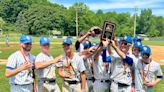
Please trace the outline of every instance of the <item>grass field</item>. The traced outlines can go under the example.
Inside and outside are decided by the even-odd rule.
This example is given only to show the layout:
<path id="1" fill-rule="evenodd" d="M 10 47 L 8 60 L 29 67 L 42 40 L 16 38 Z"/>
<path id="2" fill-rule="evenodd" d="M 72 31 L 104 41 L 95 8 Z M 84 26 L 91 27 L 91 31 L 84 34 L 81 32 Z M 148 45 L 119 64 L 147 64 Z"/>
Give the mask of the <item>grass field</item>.
<path id="1" fill-rule="evenodd" d="M 9 45 L 11 46 L 10 47 L 6 47 L 5 44 L 0 43 L 0 59 L 7 59 L 9 55 L 19 49 L 19 45 L 14 43 Z M 9 86 L 8 79 L 4 77 L 5 65 L 0 65 L 0 92 L 9 92 Z M 51 45 L 50 54 L 55 57 L 63 53 L 62 46 L 61 44 L 57 44 L 56 43 L 60 43 L 61 43 L 62 39 L 54 39 L 50 41 L 55 42 L 57 42 L 54 44 Z M 143 41 L 144 46 L 145 45 L 149 45 L 164 46 L 164 41 Z M 155 87 L 154 92 L 162 92 L 164 89 L 164 80 L 163 80 Z M 33 44 L 33 48 L 32 48 L 31 52 L 33 55 L 37 55 L 40 51 L 39 44 Z M 61 88 L 61 80 L 58 76 L 57 78 L 57 81 Z M 35 42 L 38 42 L 39 41 L 39 37 L 37 37 L 35 38 L 34 36 Z M 164 73 L 164 66 L 161 66 L 163 71 Z M 13 38 L 12 42 L 15 42 L 16 40 L 15 41 L 13 37 L 12 40 Z M 0 41 L 1 42 L 3 42 L 1 38 Z M 96 40 L 92 40 L 92 42 L 94 41 Z M 19 41 L 18 39 L 20 38 L 18 38 L 17 41 Z M 75 41 L 74 39 L 73 44 Z"/>

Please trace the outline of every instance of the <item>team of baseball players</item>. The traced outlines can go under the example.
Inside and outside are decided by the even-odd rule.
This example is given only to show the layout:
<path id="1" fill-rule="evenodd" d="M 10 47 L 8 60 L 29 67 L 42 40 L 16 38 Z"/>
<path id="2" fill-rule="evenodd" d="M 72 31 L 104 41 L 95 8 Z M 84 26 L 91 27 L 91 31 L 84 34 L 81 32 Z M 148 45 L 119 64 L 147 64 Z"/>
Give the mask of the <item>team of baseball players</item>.
<path id="1" fill-rule="evenodd" d="M 36 57 L 30 53 L 32 46 L 32 38 L 28 35 L 22 35 L 20 38 L 20 50 L 16 51 L 16 52 L 9 56 L 6 68 L 5 76 L 10 78 L 9 82 L 10 84 L 10 91 L 13 92 L 153 92 L 153 87 L 161 81 L 163 77 L 162 71 L 159 64 L 152 59 L 151 54 L 151 47 L 142 45 L 142 40 L 139 36 L 135 36 L 133 39 L 129 36 L 125 36 L 125 37 L 112 40 L 109 39 L 103 40 L 99 43 L 89 41 L 89 36 L 96 35 L 90 31 L 88 32 L 81 32 L 79 38 L 75 44 L 75 52 L 74 47 L 71 39 L 67 38 L 63 39 L 62 43 L 62 47 L 65 52 L 61 55 L 54 58 L 49 52 L 51 43 L 49 38 L 45 36 L 40 38 L 40 45 L 41 51 Z M 57 85 L 56 72 L 62 79 L 62 88 L 60 89 L 58 83 Z M 36 84 L 34 76 L 35 72 L 38 77 L 38 81 Z"/>

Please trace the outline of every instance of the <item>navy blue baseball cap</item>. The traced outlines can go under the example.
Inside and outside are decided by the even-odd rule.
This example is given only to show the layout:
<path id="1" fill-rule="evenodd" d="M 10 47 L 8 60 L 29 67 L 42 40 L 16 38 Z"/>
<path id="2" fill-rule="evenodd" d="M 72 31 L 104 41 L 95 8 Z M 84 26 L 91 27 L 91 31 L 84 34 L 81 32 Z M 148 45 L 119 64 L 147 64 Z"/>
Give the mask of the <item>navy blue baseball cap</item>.
<path id="1" fill-rule="evenodd" d="M 31 43 L 32 41 L 32 39 L 29 35 L 25 34 L 20 37 L 20 42 L 25 43 Z"/>
<path id="2" fill-rule="evenodd" d="M 40 45 L 49 44 L 50 44 L 50 40 L 49 37 L 43 36 L 40 38 Z"/>
<path id="3" fill-rule="evenodd" d="M 142 55 L 145 54 L 149 54 L 150 55 L 151 54 L 151 50 L 149 46 L 143 46 L 142 49 L 141 53 Z"/>
<path id="4" fill-rule="evenodd" d="M 67 44 L 72 45 L 72 43 L 71 39 L 67 37 L 68 38 L 63 39 L 62 44 L 62 45 Z"/>
<path id="5" fill-rule="evenodd" d="M 121 40 L 126 42 L 132 44 L 132 38 L 129 36 L 123 36 L 125 37 Z"/>

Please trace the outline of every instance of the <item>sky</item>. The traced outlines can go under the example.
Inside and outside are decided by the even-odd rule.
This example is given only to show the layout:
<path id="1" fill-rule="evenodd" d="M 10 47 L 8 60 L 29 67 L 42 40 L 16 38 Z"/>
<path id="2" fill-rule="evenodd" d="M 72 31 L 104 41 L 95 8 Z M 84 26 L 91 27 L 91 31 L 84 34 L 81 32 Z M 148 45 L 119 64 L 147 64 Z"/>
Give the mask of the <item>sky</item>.
<path id="1" fill-rule="evenodd" d="M 120 13 L 125 12 L 129 12 L 132 16 L 134 13 L 134 8 L 137 7 L 138 9 L 137 8 L 137 13 L 140 14 L 141 10 L 145 8 L 149 8 L 153 10 L 152 11 L 153 15 L 159 16 L 163 16 L 164 18 L 164 0 L 48 0 L 53 3 L 57 3 L 61 5 L 63 5 L 68 8 L 74 4 L 76 2 L 82 2 L 86 4 L 88 7 L 89 5 L 90 10 L 94 11 L 95 12 L 99 9 L 103 10 L 105 12 L 114 11 Z"/>

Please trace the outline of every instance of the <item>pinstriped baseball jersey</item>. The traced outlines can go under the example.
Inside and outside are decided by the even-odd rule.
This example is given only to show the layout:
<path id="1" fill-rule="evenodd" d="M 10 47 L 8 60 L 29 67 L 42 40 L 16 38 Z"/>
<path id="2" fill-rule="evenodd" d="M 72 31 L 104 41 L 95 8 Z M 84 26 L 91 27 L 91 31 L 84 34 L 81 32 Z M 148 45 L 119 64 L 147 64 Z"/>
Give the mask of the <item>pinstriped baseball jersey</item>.
<path id="1" fill-rule="evenodd" d="M 141 57 L 140 58 L 140 54 L 139 57 L 135 57 L 134 55 L 129 55 L 133 58 L 134 64 L 135 69 L 134 67 L 135 71 L 135 88 L 136 92 L 141 92 L 143 87 L 142 84 L 142 77 L 139 71 L 139 68 L 137 66 Z"/>
<path id="2" fill-rule="evenodd" d="M 140 59 L 137 65 L 138 68 L 140 73 L 138 73 L 142 76 L 143 75 L 141 75 L 143 70 L 144 70 L 144 73 L 148 75 L 145 75 L 146 78 L 145 79 L 146 81 L 151 82 L 155 81 L 155 77 L 158 76 L 163 76 L 162 70 L 161 69 L 160 64 L 152 60 L 151 59 L 149 71 L 148 70 L 149 64 L 142 63 L 142 62 Z M 147 92 L 152 92 L 153 90 L 153 88 L 152 87 L 148 87 L 146 91 Z M 141 80 L 138 81 L 142 81 L 142 82 L 139 83 L 142 83 L 143 86 L 143 82 L 142 78 Z"/>
<path id="3" fill-rule="evenodd" d="M 115 81 L 121 83 L 129 85 L 131 85 L 132 81 L 132 77 L 131 74 L 132 70 L 132 66 L 126 63 L 127 62 L 124 63 L 122 58 L 114 51 L 113 51 L 111 55 L 112 63 L 111 64 L 111 68 L 112 74 L 110 78 Z"/>
<path id="4" fill-rule="evenodd" d="M 55 74 L 55 65 L 53 64 L 43 69 L 38 69 L 38 77 L 41 78 L 55 78 L 56 77 Z M 38 62 L 48 62 L 54 59 L 53 58 L 51 55 L 47 55 L 41 52 L 42 53 L 40 53 L 36 56 L 35 63 Z M 54 73 L 52 74 L 49 73 L 52 69 Z"/>
<path id="5" fill-rule="evenodd" d="M 89 78 L 93 77 L 92 71 L 91 67 L 92 69 L 92 65 L 94 61 L 92 57 L 87 58 L 85 61 L 84 59 L 84 64 L 86 69 L 85 73 L 86 73 L 87 78 Z"/>
<path id="6" fill-rule="evenodd" d="M 71 63 L 71 65 L 73 68 L 74 69 L 71 68 L 70 70 L 66 68 L 68 65 L 66 59 L 66 57 L 62 58 L 61 62 L 60 62 L 57 64 L 55 65 L 58 67 L 63 67 L 63 73 L 65 74 L 70 73 L 76 76 L 74 76 L 75 78 L 75 79 L 79 80 L 80 76 L 80 73 L 86 70 L 86 68 L 85 68 L 83 59 L 80 55 L 79 57 L 79 53 L 74 53 L 74 55 L 73 59 L 68 59 L 68 63 Z"/>
<path id="7" fill-rule="evenodd" d="M 93 62 L 93 67 L 94 75 L 95 79 L 103 79 L 101 80 L 105 79 L 103 80 L 109 80 L 110 74 L 109 76 L 110 67 L 110 63 L 108 67 L 105 66 L 105 64 L 102 59 L 102 58 L 101 54 L 97 60 Z"/>
<path id="8" fill-rule="evenodd" d="M 33 71 L 28 70 L 24 70 L 15 75 L 11 77 L 10 78 L 10 84 L 17 84 L 21 85 L 25 84 L 29 84 L 33 83 L 32 72 Z M 15 69 L 19 67 L 24 64 L 25 64 L 26 61 L 25 61 L 21 52 L 20 51 L 16 51 L 16 52 L 9 56 L 8 61 L 6 67 L 6 68 L 11 69 Z M 25 56 L 28 62 L 30 60 L 33 64 L 35 60 L 35 58 L 32 54 L 28 54 L 30 55 Z"/>

